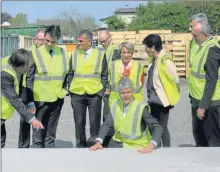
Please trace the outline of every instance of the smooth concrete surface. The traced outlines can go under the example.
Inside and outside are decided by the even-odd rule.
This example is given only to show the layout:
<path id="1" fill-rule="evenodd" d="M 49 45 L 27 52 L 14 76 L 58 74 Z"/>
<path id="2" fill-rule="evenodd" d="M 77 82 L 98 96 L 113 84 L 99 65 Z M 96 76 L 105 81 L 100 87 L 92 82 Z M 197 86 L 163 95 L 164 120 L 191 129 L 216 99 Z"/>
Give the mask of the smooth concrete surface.
<path id="1" fill-rule="evenodd" d="M 6 149 L 2 149 L 2 172 L 88 172 L 158 172 L 220 172 L 220 148 L 166 148 L 156 149 L 152 154 L 140 154 L 134 149 L 107 149 L 99 150 L 95 152 L 91 152 L 87 149 Z"/>

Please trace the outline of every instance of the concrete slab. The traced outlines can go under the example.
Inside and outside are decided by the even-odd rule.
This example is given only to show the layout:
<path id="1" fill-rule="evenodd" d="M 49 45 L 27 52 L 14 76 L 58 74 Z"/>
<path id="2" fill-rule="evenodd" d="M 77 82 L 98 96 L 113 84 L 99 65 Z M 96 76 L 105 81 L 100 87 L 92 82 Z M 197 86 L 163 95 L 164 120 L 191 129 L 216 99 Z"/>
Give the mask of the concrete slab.
<path id="1" fill-rule="evenodd" d="M 155 150 L 152 154 L 140 154 L 134 149 L 109 149 L 99 150 L 95 152 L 91 152 L 87 149 L 6 149 L 2 149 L 2 172 L 16 172 L 14 171 L 23 172 L 87 172 L 85 171 L 94 172 L 148 172 L 152 171 L 155 172 L 220 172 L 220 148 L 163 148 Z"/>

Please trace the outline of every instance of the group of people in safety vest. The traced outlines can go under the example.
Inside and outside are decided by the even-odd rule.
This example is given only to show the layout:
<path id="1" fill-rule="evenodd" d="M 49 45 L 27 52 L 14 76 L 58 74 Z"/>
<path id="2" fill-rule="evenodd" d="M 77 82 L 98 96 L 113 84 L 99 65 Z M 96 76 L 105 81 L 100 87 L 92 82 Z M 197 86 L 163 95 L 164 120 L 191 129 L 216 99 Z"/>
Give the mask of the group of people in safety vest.
<path id="1" fill-rule="evenodd" d="M 6 137 L 6 131 L 5 122 L 12 117 L 15 110 L 21 115 L 18 148 L 29 148 L 31 131 L 33 131 L 32 138 L 32 148 L 54 148 L 57 128 L 65 97 L 71 99 L 75 128 L 76 148 L 88 148 L 92 151 L 105 147 L 116 148 L 138 148 L 139 153 L 148 153 L 159 147 L 171 147 L 170 134 L 168 128 L 169 111 L 180 101 L 180 83 L 175 64 L 170 55 L 163 50 L 161 36 L 154 34 L 147 35 L 143 41 L 149 62 L 147 75 L 145 78 L 143 62 L 132 59 L 135 49 L 134 45 L 129 42 L 123 42 L 119 45 L 113 44 L 110 32 L 106 30 L 99 31 L 98 38 L 101 45 L 97 47 L 92 47 L 93 35 L 89 30 L 81 30 L 77 36 L 77 48 L 68 56 L 64 49 L 57 46 L 57 42 L 61 35 L 60 26 L 50 25 L 44 30 L 39 30 L 36 34 L 34 46 L 29 50 L 23 49 L 15 50 L 10 56 L 2 58 L 1 85 L 2 94 L 1 123 L 1 147 L 5 147 Z M 197 146 L 220 146 L 220 46 L 218 40 L 211 36 L 211 28 L 205 13 L 199 13 L 191 17 L 190 28 L 193 38 L 190 45 L 189 72 L 188 80 L 189 86 L 189 92 L 192 108 L 193 135 Z M 86 138 L 85 130 L 87 111 L 88 110 L 90 129 L 90 137 Z M 147 97 L 143 90 L 146 85 Z M 101 106 L 104 102 L 103 112 Z"/>

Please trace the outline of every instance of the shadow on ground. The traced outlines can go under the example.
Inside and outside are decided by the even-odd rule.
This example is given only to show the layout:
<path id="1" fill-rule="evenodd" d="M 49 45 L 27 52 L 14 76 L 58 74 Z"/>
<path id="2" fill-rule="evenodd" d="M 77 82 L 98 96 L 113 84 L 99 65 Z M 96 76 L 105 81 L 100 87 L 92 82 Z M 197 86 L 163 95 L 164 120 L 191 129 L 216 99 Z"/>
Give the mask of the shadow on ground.
<path id="1" fill-rule="evenodd" d="M 180 144 L 179 147 L 195 147 L 195 145 L 189 144 Z"/>
<path id="2" fill-rule="evenodd" d="M 55 140 L 56 148 L 73 148 L 73 143 L 70 141 L 59 140 Z"/>

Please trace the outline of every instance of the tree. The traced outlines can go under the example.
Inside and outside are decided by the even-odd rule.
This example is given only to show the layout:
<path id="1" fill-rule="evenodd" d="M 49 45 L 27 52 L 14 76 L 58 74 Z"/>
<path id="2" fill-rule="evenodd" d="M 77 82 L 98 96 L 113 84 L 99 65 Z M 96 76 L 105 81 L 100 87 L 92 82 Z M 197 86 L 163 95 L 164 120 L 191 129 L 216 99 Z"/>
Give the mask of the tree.
<path id="1" fill-rule="evenodd" d="M 175 32 L 184 32 L 188 31 L 188 14 L 186 9 L 181 3 L 175 2 L 158 3 L 152 2 L 150 2 L 146 5 L 140 5 L 137 9 L 137 15 L 133 20 L 129 26 L 129 30 L 144 30 L 149 29 L 156 30 L 165 29 L 169 29 Z"/>
<path id="2" fill-rule="evenodd" d="M 220 2 L 218 1 L 186 1 L 182 2 L 165 2 L 161 3 L 155 2 L 150 2 L 146 5 L 140 5 L 137 9 L 137 15 L 133 20 L 129 26 L 129 30 L 133 30 L 158 29 L 170 29 L 174 32 L 188 32 L 188 27 L 190 20 L 189 20 L 191 16 L 200 12 L 204 12 L 207 16 L 210 24 L 212 27 L 213 33 L 219 33 L 220 31 L 220 15 L 219 11 L 220 7 Z"/>
<path id="3" fill-rule="evenodd" d="M 78 31 L 84 29 L 92 30 L 92 29 L 96 28 L 95 20 L 92 16 L 88 15 L 85 15 L 76 11 L 76 9 L 72 8 L 67 8 L 69 9 L 65 9 L 59 13 L 55 19 L 60 24 L 62 32 L 62 34 L 66 36 L 71 37 L 75 36 Z"/>
<path id="4" fill-rule="evenodd" d="M 12 17 L 9 13 L 5 12 L 2 12 L 1 15 L 1 24 L 5 22 L 9 22 L 10 19 L 12 19 Z"/>
<path id="5" fill-rule="evenodd" d="M 18 13 L 15 17 L 10 20 L 9 22 L 14 25 L 27 25 L 28 24 L 27 15 L 23 13 Z"/>
<path id="6" fill-rule="evenodd" d="M 213 33 L 219 33 L 220 31 L 220 11 L 219 13 L 220 6 L 220 2 L 218 1 L 191 1 L 186 1 L 188 2 L 183 2 L 183 4 L 188 11 L 188 13 L 189 17 L 200 12 L 202 12 L 206 14 L 208 18 L 209 22 L 212 27 Z"/>
<path id="7" fill-rule="evenodd" d="M 123 20 L 123 19 L 116 15 L 112 15 L 114 16 L 110 16 L 104 23 L 108 25 L 110 31 L 114 31 L 125 30 L 126 28 L 126 24 Z"/>

